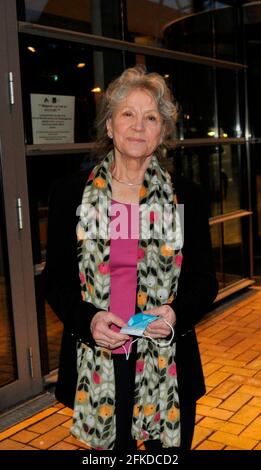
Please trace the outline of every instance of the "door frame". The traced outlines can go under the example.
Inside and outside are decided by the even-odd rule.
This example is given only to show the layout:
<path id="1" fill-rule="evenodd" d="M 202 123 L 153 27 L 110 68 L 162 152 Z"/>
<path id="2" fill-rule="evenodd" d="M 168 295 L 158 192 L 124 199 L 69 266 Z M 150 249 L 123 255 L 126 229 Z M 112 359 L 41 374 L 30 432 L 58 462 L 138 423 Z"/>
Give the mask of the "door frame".
<path id="1" fill-rule="evenodd" d="M 27 185 L 21 90 L 16 7 L 16 0 L 1 0 L 0 5 L 0 141 L 0 149 L 6 230 L 12 304 L 12 310 L 14 329 L 14 337 L 17 371 L 17 380 L 0 388 L 0 408 L 4 409 L 37 394 L 43 390 L 41 374 L 36 307 L 35 300 L 33 267 Z M 19 227 L 17 201 L 20 197 L 22 208 L 23 228 Z M 10 90 L 10 72 L 12 73 L 13 83 L 13 105 Z"/>

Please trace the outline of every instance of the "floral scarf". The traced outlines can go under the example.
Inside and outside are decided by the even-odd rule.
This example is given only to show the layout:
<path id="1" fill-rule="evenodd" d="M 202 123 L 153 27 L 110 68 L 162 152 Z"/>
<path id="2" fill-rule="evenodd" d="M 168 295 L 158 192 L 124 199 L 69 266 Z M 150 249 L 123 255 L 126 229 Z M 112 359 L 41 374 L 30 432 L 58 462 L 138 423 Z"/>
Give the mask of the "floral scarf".
<path id="1" fill-rule="evenodd" d="M 167 171 L 161 168 L 156 156 L 152 156 L 151 163 L 145 173 L 143 184 L 140 190 L 140 233 L 138 250 L 137 281 L 137 304 L 140 311 L 148 309 L 172 302 L 176 294 L 182 259 L 181 251 L 182 245 L 181 227 L 176 216 L 175 198 L 170 177 Z M 175 343 L 170 345 L 164 340 L 157 340 L 157 344 L 147 339 L 139 338 L 137 348 L 137 352 L 132 433 L 133 438 L 138 440 L 159 439 L 164 447 L 180 446 L 179 404 L 175 358 Z M 80 221 L 77 228 L 79 267 L 81 286 L 83 299 L 101 309 L 108 310 L 110 303 L 110 270 L 109 266 L 110 254 L 109 212 L 112 194 L 111 183 L 111 171 L 115 156 L 111 151 L 101 163 L 96 166 L 89 177 L 83 195 L 80 213 Z M 78 379 L 74 410 L 73 425 L 71 431 L 73 435 L 95 449 L 113 449 L 116 433 L 115 406 L 115 391 L 113 361 L 109 350 L 96 346 L 94 350 L 81 343 L 78 347 Z"/>

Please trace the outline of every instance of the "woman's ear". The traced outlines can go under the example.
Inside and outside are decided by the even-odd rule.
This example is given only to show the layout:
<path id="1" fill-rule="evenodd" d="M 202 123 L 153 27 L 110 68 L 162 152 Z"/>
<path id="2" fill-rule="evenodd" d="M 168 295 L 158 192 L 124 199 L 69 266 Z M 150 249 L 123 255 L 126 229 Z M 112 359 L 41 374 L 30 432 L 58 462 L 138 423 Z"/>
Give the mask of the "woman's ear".
<path id="1" fill-rule="evenodd" d="M 108 137 L 112 139 L 113 137 L 112 129 L 112 125 L 111 118 L 107 119 L 106 123 L 107 133 Z"/>

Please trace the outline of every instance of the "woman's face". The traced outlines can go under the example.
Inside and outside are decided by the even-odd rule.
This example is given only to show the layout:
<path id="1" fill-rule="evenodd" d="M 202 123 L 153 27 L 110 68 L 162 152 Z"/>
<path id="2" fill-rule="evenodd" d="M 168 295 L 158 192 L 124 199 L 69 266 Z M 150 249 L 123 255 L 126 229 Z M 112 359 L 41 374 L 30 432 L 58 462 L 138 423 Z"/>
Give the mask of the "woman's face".
<path id="1" fill-rule="evenodd" d="M 144 90 L 138 89 L 129 93 L 126 98 L 119 103 L 112 116 L 107 122 L 107 128 L 109 135 L 112 135 L 115 152 L 125 157 L 138 159 L 139 158 L 151 156 L 154 151 L 161 142 L 163 134 L 163 128 L 162 119 L 158 110 L 157 104 L 152 95 Z"/>

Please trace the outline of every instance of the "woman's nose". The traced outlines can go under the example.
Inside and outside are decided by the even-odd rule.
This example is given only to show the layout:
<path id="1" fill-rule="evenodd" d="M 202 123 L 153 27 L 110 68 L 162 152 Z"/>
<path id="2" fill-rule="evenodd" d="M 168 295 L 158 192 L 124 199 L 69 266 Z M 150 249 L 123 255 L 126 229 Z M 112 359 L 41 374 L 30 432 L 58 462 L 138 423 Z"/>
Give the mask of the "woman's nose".
<path id="1" fill-rule="evenodd" d="M 135 130 L 143 130 L 144 128 L 144 121 L 142 116 L 136 116 L 134 123 L 134 126 Z"/>

